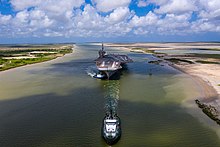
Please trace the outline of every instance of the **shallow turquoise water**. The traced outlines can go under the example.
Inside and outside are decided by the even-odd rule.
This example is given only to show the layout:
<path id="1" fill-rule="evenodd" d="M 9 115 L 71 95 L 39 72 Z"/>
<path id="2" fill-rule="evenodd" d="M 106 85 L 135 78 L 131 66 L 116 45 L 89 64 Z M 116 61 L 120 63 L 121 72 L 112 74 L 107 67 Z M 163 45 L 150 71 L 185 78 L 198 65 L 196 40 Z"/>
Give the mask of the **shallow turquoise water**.
<path id="1" fill-rule="evenodd" d="M 139 54 L 126 52 L 135 62 L 127 65 L 127 69 L 122 72 L 119 80 L 105 81 L 94 79 L 89 76 L 87 71 L 94 68 L 94 60 L 97 56 L 97 51 L 101 46 L 89 44 L 78 44 L 73 54 L 65 56 L 56 60 L 48 62 L 15 69 L 0 74 L 0 79 L 1 83 L 0 90 L 0 146 L 68 146 L 85 147 L 92 146 L 96 147 L 107 146 L 101 137 L 101 125 L 106 109 L 111 102 L 121 119 L 122 123 L 122 138 L 115 146 L 123 147 L 164 146 L 220 146 L 220 140 L 214 131 L 207 124 L 201 123 L 197 117 L 193 117 L 182 105 L 182 101 L 187 98 L 193 98 L 199 95 L 190 78 L 171 68 L 164 66 L 149 64 L 147 61 L 154 57 L 150 55 Z M 115 52 L 119 53 L 124 51 L 118 51 L 112 48 L 107 48 L 108 52 Z"/>

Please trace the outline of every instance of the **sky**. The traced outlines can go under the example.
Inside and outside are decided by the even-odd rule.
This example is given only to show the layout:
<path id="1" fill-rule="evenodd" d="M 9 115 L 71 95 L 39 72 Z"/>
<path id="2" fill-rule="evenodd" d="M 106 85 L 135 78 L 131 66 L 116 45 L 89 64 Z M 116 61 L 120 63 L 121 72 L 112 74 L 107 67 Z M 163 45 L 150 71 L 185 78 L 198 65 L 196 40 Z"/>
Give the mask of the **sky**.
<path id="1" fill-rule="evenodd" d="M 159 42 L 181 42 L 204 41 L 220 41 L 220 0 L 0 0 L 0 44 L 21 43 L 53 43 L 76 42 Z"/>

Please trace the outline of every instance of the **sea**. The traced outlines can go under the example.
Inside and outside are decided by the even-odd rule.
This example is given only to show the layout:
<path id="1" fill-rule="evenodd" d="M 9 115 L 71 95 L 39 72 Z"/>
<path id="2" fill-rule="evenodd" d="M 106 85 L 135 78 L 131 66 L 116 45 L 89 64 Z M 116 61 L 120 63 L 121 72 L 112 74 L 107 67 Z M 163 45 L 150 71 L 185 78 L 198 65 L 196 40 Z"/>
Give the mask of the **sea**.
<path id="1" fill-rule="evenodd" d="M 97 72 L 94 60 L 98 57 L 98 51 L 101 47 L 101 44 L 88 43 L 82 44 L 73 44 L 74 48 L 72 53 L 48 62 L 34 64 L 5 71 L 0 73 L 0 147 L 52 147 L 56 146 L 77 147 L 109 147 L 101 136 L 101 129 L 103 118 L 108 111 L 113 110 L 121 118 L 122 134 L 121 139 L 113 146 L 118 147 L 165 147 L 163 146 L 172 147 L 195 147 L 199 146 L 206 147 L 219 147 L 220 143 L 219 126 L 205 115 L 201 111 L 193 101 L 200 96 L 198 88 L 191 78 L 191 77 L 163 63 L 157 64 L 148 63 L 158 59 L 150 54 L 144 54 L 131 52 L 115 47 L 105 47 L 106 53 L 124 54 L 128 55 L 134 62 L 126 65 L 123 70 L 117 72 L 117 77 L 110 80 L 103 80 L 92 78 Z"/>

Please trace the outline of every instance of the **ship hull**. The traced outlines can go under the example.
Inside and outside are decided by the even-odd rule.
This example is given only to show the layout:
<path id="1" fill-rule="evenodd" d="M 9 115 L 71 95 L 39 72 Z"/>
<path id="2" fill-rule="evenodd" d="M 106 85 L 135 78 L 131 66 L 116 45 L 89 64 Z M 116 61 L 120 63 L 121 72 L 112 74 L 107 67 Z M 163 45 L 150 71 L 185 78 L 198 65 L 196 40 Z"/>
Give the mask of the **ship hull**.
<path id="1" fill-rule="evenodd" d="M 117 143 L 120 139 L 121 137 L 121 132 L 122 134 L 121 129 L 121 124 L 120 119 L 121 118 L 117 117 L 117 129 L 116 134 L 113 138 L 112 136 L 108 136 L 105 129 L 105 127 L 106 123 L 105 125 L 106 116 L 103 120 L 103 122 L 101 132 L 102 137 L 108 145 L 113 145 Z"/>
<path id="2" fill-rule="evenodd" d="M 115 71 L 103 71 L 106 75 L 108 80 L 109 79 L 115 74 L 116 74 L 117 70 L 113 70 Z"/>

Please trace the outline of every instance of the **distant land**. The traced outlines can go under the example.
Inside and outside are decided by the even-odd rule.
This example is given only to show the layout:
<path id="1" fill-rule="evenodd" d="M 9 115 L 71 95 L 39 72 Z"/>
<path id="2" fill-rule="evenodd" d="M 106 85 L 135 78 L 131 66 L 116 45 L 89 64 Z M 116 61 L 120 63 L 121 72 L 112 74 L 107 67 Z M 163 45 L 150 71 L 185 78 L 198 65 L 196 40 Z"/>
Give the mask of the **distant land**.
<path id="1" fill-rule="evenodd" d="M 36 45 L 32 44 L 15 44 L 11 45 L 7 44 L 8 45 L 0 45 L 0 71 L 6 70 L 17 67 L 23 66 L 29 64 L 37 63 L 47 61 L 54 59 L 58 57 L 62 57 L 64 55 L 72 52 L 73 50 L 73 45 L 65 44 L 47 44 L 39 45 L 41 44 Z"/>

